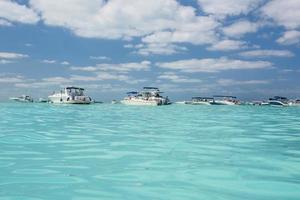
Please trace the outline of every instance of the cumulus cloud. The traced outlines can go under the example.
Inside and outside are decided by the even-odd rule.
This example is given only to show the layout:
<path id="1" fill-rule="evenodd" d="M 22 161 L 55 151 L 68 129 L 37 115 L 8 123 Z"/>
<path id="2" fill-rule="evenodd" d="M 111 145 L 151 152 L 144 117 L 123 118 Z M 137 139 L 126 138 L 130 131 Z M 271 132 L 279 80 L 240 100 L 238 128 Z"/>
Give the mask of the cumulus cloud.
<path id="1" fill-rule="evenodd" d="M 238 70 L 263 69 L 272 67 L 272 63 L 265 61 L 249 61 L 237 60 L 225 58 L 217 58 L 219 59 L 211 58 L 208 58 L 204 59 L 198 59 L 182 60 L 171 62 L 164 62 L 156 63 L 157 66 L 161 68 L 177 70 L 184 72 L 190 72 L 188 73 L 199 72 L 206 72 L 211 73 L 223 71 L 228 70 Z"/>
<path id="2" fill-rule="evenodd" d="M 211 46 L 207 48 L 208 50 L 213 51 L 230 51 L 243 49 L 247 48 L 247 46 L 246 42 L 242 41 L 234 40 L 223 40 L 215 43 Z"/>
<path id="3" fill-rule="evenodd" d="M 94 66 L 76 67 L 71 67 L 71 70 L 84 71 L 92 72 L 101 71 L 115 71 L 121 73 L 126 73 L 130 71 L 142 71 L 149 70 L 152 62 L 145 60 L 141 62 L 119 63 L 117 64 L 109 64 L 105 63 L 101 64 L 98 64 Z"/>
<path id="4" fill-rule="evenodd" d="M 19 75 L 9 74 L 0 74 L 0 83 L 19 83 L 24 81 L 24 77 Z"/>
<path id="5" fill-rule="evenodd" d="M 190 78 L 186 76 L 179 75 L 173 72 L 167 72 L 160 74 L 158 77 L 158 79 L 161 79 L 168 80 L 175 83 L 194 83 L 201 82 L 201 80 L 197 79 Z"/>
<path id="6" fill-rule="evenodd" d="M 238 55 L 240 55 L 244 57 L 293 57 L 294 55 L 291 51 L 285 50 L 251 50 L 253 51 L 248 51 L 242 52 Z"/>
<path id="7" fill-rule="evenodd" d="M 3 59 L 18 59 L 27 58 L 28 56 L 29 55 L 17 53 L 7 52 L 0 52 L 0 58 Z"/>
<path id="8" fill-rule="evenodd" d="M 69 65 L 71 64 L 67 61 L 63 61 L 59 64 L 64 65 Z"/>
<path id="9" fill-rule="evenodd" d="M 89 58 L 93 60 L 110 60 L 110 58 L 105 56 L 90 56 Z"/>
<path id="10" fill-rule="evenodd" d="M 20 59 L 26 58 L 29 56 L 25 54 L 16 53 L 8 52 L 0 52 L 0 64 L 7 64 L 15 62 L 15 60 Z"/>
<path id="11" fill-rule="evenodd" d="M 300 43 L 300 31 L 293 30 L 291 31 L 286 31 L 278 40 L 277 38 L 277 42 L 283 45 L 287 45 L 298 44 Z"/>
<path id="12" fill-rule="evenodd" d="M 261 8 L 262 13 L 267 17 L 273 19 L 276 23 L 285 27 L 288 29 L 293 29 L 300 28 L 300 5 L 299 0 L 275 0 L 268 2 L 265 6 Z"/>
<path id="13" fill-rule="evenodd" d="M 223 28 L 222 30 L 225 35 L 232 37 L 241 37 L 246 34 L 248 33 L 252 33 L 257 31 L 259 26 L 257 23 L 254 23 L 246 20 L 243 20 L 236 22 L 228 26 Z"/>
<path id="14" fill-rule="evenodd" d="M 0 26 L 12 26 L 12 23 L 6 20 L 0 18 Z"/>
<path id="15" fill-rule="evenodd" d="M 135 48 L 137 48 L 136 53 L 142 55 L 146 56 L 154 54 L 165 55 L 170 55 L 187 51 L 187 49 L 186 47 L 173 44 L 169 43 L 148 43 L 150 44 L 140 45 L 136 45 Z"/>
<path id="16" fill-rule="evenodd" d="M 7 23 L 14 22 L 29 24 L 34 24 L 38 22 L 39 20 L 39 16 L 31 9 L 24 5 L 21 5 L 13 1 L 7 0 L 1 0 L 0 3 L 0 18 L 4 19 L 9 22 Z"/>
<path id="17" fill-rule="evenodd" d="M 176 0 L 158 0 L 154 1 L 134 0 L 129 0 L 125 2 L 122 0 L 112 0 L 108 1 L 100 0 L 72 0 L 56 1 L 30 0 L 31 7 L 38 12 L 39 12 L 46 25 L 62 26 L 71 30 L 76 34 L 83 37 L 108 38 L 112 39 L 127 38 L 141 36 L 157 31 L 167 29 L 172 29 L 179 24 L 184 24 L 191 21 L 195 18 L 195 13 L 194 8 L 180 5 Z"/>
<path id="18" fill-rule="evenodd" d="M 234 16 L 243 14 L 247 14 L 259 5 L 262 1 L 260 0 L 243 0 L 242 2 L 238 2 L 235 0 L 221 0 L 223 1 L 217 0 L 198 0 L 199 5 L 205 13 L 212 14 L 219 18 L 221 18 L 227 16 Z"/>
<path id="19" fill-rule="evenodd" d="M 43 60 L 42 61 L 42 62 L 48 64 L 52 64 L 56 63 L 56 60 L 52 60 L 47 59 Z"/>
<path id="20" fill-rule="evenodd" d="M 239 85 L 252 85 L 263 84 L 267 84 L 271 82 L 267 80 L 241 80 L 225 79 L 220 79 L 216 82 L 220 85 L 224 86 Z"/>

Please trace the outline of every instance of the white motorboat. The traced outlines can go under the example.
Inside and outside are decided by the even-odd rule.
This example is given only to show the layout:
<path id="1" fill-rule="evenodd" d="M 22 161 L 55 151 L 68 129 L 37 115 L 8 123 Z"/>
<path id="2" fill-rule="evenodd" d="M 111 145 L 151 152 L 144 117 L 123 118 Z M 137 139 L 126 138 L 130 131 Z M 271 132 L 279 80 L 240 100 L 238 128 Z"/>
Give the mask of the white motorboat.
<path id="1" fill-rule="evenodd" d="M 292 106 L 300 106 L 300 99 L 295 99 L 297 100 L 293 100 L 289 102 L 289 105 Z"/>
<path id="2" fill-rule="evenodd" d="M 194 105 L 212 105 L 210 104 L 214 102 L 214 98 L 208 97 L 192 97 L 192 99 L 191 104 Z"/>
<path id="3" fill-rule="evenodd" d="M 238 105 L 239 103 L 239 102 L 235 96 L 226 96 L 216 95 L 212 97 L 214 98 L 213 102 L 210 103 L 213 105 Z"/>
<path id="4" fill-rule="evenodd" d="M 48 103 L 48 99 L 40 98 L 39 98 L 38 102 L 41 103 Z"/>
<path id="5" fill-rule="evenodd" d="M 15 100 L 13 101 L 28 103 L 28 102 L 31 103 L 34 101 L 33 98 L 27 95 L 23 95 L 19 97 L 11 97 L 10 100 Z"/>
<path id="6" fill-rule="evenodd" d="M 142 91 L 140 92 L 127 92 L 128 96 L 126 97 L 122 100 L 121 101 L 122 104 L 131 105 L 149 105 L 153 106 L 166 105 L 171 104 L 171 103 L 168 98 L 169 97 L 163 97 L 159 94 L 163 93 L 157 88 L 155 87 L 144 87 Z"/>
<path id="7" fill-rule="evenodd" d="M 49 102 L 52 103 L 74 104 L 88 104 L 92 103 L 92 101 L 91 97 L 87 96 L 84 94 L 84 90 L 83 88 L 75 87 L 66 87 L 65 89 L 59 92 L 54 92 L 52 95 L 48 96 Z"/>
<path id="8" fill-rule="evenodd" d="M 255 101 L 251 102 L 251 105 L 258 106 L 267 106 L 270 104 L 268 102 L 262 101 Z"/>
<path id="9" fill-rule="evenodd" d="M 111 103 L 112 104 L 119 104 L 120 102 L 116 100 L 112 100 Z"/>
<path id="10" fill-rule="evenodd" d="M 270 104 L 268 105 L 275 106 L 289 106 L 289 102 L 288 98 L 279 96 L 274 96 L 274 97 L 269 99 L 268 103 Z"/>

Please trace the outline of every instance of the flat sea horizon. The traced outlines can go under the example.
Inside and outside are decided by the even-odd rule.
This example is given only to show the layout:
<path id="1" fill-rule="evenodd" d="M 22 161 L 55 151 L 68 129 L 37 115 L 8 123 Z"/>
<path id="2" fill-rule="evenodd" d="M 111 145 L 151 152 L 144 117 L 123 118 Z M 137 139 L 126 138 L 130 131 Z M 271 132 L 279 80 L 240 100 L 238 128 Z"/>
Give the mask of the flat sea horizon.
<path id="1" fill-rule="evenodd" d="M 154 107 L 140 106 L 127 106 L 119 104 L 60 105 L 37 103 L 13 103 L 0 103 L 0 200 L 43 200 L 70 200 L 114 200 L 118 199 L 139 200 L 157 199 L 162 200 L 267 200 L 300 200 L 300 107 L 238 106 L 210 106 L 174 105 Z"/>

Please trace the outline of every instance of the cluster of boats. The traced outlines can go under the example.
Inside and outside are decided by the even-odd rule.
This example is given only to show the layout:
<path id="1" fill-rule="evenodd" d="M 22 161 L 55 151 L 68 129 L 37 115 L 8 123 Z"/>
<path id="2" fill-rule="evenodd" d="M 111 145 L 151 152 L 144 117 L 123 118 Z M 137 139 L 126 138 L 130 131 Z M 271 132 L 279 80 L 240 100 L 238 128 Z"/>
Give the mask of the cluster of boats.
<path id="1" fill-rule="evenodd" d="M 216 95 L 212 97 L 194 97 L 189 101 L 175 102 L 178 104 L 203 105 L 256 105 L 263 106 L 267 105 L 274 106 L 287 106 L 300 105 L 300 100 L 290 100 L 285 97 L 276 96 L 271 98 L 267 101 L 256 101 L 245 103 L 238 100 L 236 96 L 230 96 Z M 155 106 L 168 105 L 172 103 L 166 95 L 166 97 L 162 96 L 162 92 L 156 87 L 144 87 L 141 91 L 137 92 L 137 91 L 128 92 L 126 97 L 122 101 L 113 100 L 111 104 L 117 104 L 119 103 L 127 105 L 148 105 Z M 67 87 L 59 92 L 55 92 L 47 97 L 49 99 L 44 99 L 40 98 L 37 102 L 43 103 L 68 104 L 85 104 L 98 103 L 89 96 L 84 94 L 84 89 L 79 87 Z M 21 95 L 23 96 L 10 98 L 12 100 L 20 102 L 34 102 L 33 98 L 27 95 Z"/>

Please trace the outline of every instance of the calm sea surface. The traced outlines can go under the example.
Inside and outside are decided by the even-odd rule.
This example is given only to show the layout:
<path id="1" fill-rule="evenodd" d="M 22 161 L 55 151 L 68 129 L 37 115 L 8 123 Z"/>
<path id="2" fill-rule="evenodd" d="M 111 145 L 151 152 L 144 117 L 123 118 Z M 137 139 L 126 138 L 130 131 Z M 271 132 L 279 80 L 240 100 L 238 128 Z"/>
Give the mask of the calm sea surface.
<path id="1" fill-rule="evenodd" d="M 0 200 L 36 200 L 40 199 L 59 200 L 100 200 L 104 199 L 153 200 L 226 200 L 300 200 L 300 107 L 284 108 L 245 106 L 206 106 L 176 105 L 157 107 L 141 107 L 105 104 L 85 105 L 66 105 L 7 103 L 0 103 Z"/>

